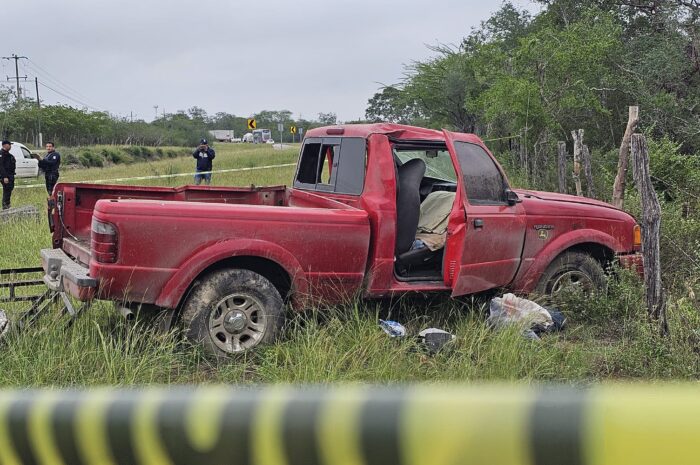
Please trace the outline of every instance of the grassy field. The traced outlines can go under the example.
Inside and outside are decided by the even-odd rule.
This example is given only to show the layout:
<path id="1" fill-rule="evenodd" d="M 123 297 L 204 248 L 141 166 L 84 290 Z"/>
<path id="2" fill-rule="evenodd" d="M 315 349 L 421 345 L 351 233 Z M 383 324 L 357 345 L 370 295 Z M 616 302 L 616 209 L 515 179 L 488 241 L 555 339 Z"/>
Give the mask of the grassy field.
<path id="1" fill-rule="evenodd" d="M 642 302 L 642 288 L 637 278 L 621 272 L 619 280 L 611 280 L 607 292 L 587 298 L 574 294 L 561 295 L 555 304 L 568 316 L 570 325 L 564 332 L 547 335 L 540 341 L 528 341 L 515 330 L 494 332 L 484 323 L 489 298 L 481 297 L 459 300 L 419 298 L 377 302 L 353 302 L 333 309 L 313 309 L 303 315 L 291 315 L 283 337 L 278 343 L 224 362 L 210 361 L 175 332 L 165 335 L 155 332 L 145 322 L 126 323 L 112 311 L 109 302 L 99 302 L 71 328 L 65 328 L 65 321 L 52 314 L 21 334 L 13 334 L 0 345 L 0 386 L 13 387 L 156 384 L 218 382 L 237 383 L 357 381 L 379 383 L 412 381 L 499 380 L 529 382 L 553 381 L 580 384 L 609 380 L 660 379 L 697 379 L 700 374 L 700 309 L 697 302 L 677 293 L 669 298 L 671 337 L 662 338 L 645 317 Z M 38 265 L 38 250 L 51 244 L 44 214 L 39 221 L 25 220 L 0 225 L 0 268 Z M 195 162 L 188 157 L 152 162 L 63 171 L 61 181 L 83 181 L 192 172 Z M 294 163 L 298 149 L 279 151 L 268 147 L 218 144 L 215 170 Z M 412 334 L 431 326 L 449 330 L 458 337 L 453 345 L 435 356 L 427 356 L 413 337 L 389 339 L 376 324 L 380 316 L 402 321 Z M 289 184 L 293 175 L 293 166 L 213 175 L 215 185 Z M 43 212 L 46 196 L 42 188 L 16 189 L 13 198 L 14 206 L 34 204 Z M 178 185 L 191 182 L 189 176 L 129 182 L 146 185 Z M 4 306 L 14 316 L 21 305 Z M 20 184 L 38 184 L 43 180 L 29 180 Z"/>

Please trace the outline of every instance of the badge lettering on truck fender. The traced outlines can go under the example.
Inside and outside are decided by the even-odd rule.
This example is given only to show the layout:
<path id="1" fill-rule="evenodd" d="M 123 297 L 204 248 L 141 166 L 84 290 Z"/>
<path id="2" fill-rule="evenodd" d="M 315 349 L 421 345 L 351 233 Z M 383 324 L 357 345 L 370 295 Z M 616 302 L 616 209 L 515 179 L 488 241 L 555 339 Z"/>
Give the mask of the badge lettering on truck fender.
<path id="1" fill-rule="evenodd" d="M 539 232 L 537 234 L 541 240 L 547 240 L 549 237 L 549 231 L 554 229 L 554 225 L 534 225 L 534 229 Z"/>

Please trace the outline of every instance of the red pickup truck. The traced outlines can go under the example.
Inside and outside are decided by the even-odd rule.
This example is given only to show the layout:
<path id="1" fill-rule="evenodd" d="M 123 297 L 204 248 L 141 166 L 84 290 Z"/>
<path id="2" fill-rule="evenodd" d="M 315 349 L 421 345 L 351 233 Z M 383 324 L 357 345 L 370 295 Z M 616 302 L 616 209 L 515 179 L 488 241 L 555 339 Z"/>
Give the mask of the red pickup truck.
<path id="1" fill-rule="evenodd" d="M 603 284 L 605 266 L 616 259 L 629 267 L 641 268 L 639 227 L 632 216 L 605 203 L 587 198 L 510 188 L 503 170 L 478 136 L 390 124 L 329 126 L 306 132 L 292 187 L 146 187 L 65 183 L 58 184 L 50 201 L 50 223 L 54 248 L 41 250 L 46 283 L 55 290 L 64 290 L 83 301 L 96 298 L 115 301 L 125 314 L 136 308 L 166 311 L 171 322 L 180 321 L 187 336 L 217 355 L 240 352 L 274 339 L 283 325 L 285 302 L 295 309 L 338 302 L 352 296 L 378 298 L 408 293 L 442 292 L 457 296 L 503 287 L 521 293 L 550 293 L 569 283 L 591 288 Z"/>

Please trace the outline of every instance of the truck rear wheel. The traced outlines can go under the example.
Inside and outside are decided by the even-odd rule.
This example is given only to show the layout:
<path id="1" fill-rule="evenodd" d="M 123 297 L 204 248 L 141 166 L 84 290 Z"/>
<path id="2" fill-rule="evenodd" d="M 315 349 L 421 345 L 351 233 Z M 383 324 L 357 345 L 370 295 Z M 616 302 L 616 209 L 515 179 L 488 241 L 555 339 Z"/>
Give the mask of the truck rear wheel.
<path id="1" fill-rule="evenodd" d="M 183 308 L 182 319 L 186 336 L 192 341 L 200 344 L 211 354 L 222 357 L 247 351 L 261 344 L 273 342 L 279 334 L 284 321 L 284 304 L 278 291 L 266 278 L 252 271 L 243 269 L 233 269 L 214 272 L 204 277 L 194 288 L 187 299 Z"/>
<path id="2" fill-rule="evenodd" d="M 550 264 L 542 276 L 536 288 L 537 293 L 543 295 L 552 295 L 569 286 L 578 286 L 582 288 L 584 292 L 588 292 L 600 290 L 604 288 L 606 280 L 605 273 L 599 261 L 590 255 L 582 252 L 572 252 L 564 252 Z"/>

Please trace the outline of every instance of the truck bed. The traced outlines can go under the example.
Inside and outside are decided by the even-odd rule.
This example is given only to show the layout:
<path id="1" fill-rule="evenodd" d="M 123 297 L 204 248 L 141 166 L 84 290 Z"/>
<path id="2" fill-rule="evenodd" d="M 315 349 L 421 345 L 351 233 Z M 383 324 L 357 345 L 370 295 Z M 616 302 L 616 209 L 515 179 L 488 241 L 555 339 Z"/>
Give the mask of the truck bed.
<path id="1" fill-rule="evenodd" d="M 151 303 L 170 308 L 176 305 L 184 290 L 178 280 L 188 283 L 198 274 L 197 269 L 237 256 L 255 256 L 278 263 L 286 269 L 296 290 L 305 292 L 309 287 L 315 288 L 317 294 L 332 298 L 342 290 L 360 289 L 365 271 L 370 236 L 368 215 L 365 211 L 312 193 L 283 187 L 243 188 L 194 187 L 160 188 L 79 184 L 58 184 L 55 193 L 60 206 L 54 213 L 54 247 L 59 247 L 73 260 L 82 264 L 99 283 L 99 297 L 111 299 L 126 298 L 134 302 Z M 90 244 L 92 219 L 114 225 L 118 231 L 116 263 L 97 262 L 91 255 Z"/>
<path id="2" fill-rule="evenodd" d="M 286 186 L 256 187 L 252 186 L 244 188 L 238 187 L 185 186 L 173 187 L 128 186 L 79 183 L 61 183 L 56 191 L 62 200 L 63 224 L 67 232 L 64 236 L 76 242 L 81 242 L 89 244 L 92 215 L 96 204 L 100 200 L 127 200 L 131 199 L 212 203 L 282 206 L 289 204 Z M 60 220 L 55 229 L 60 230 Z"/>

